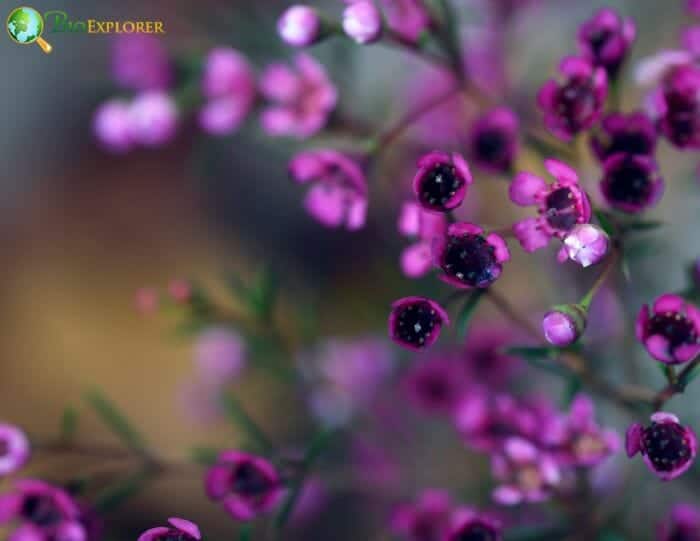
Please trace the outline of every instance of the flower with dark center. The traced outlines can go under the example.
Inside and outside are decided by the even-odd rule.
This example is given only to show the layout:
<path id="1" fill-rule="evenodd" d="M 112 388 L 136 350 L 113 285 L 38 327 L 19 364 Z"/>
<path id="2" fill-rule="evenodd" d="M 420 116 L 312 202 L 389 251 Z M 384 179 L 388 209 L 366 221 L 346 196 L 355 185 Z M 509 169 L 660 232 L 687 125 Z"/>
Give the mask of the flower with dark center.
<path id="1" fill-rule="evenodd" d="M 187 520 L 180 518 L 172 518 L 168 519 L 170 526 L 166 527 L 158 527 L 152 528 L 144 532 L 139 536 L 138 541 L 199 541 L 201 538 L 201 534 L 197 525 Z"/>
<path id="2" fill-rule="evenodd" d="M 686 63 L 669 70 L 661 84 L 660 88 L 651 96 L 649 103 L 652 117 L 658 121 L 659 130 L 676 148 L 693 150 L 700 148 L 700 68 L 692 63 Z"/>
<path id="3" fill-rule="evenodd" d="M 538 450 L 536 446 L 523 438 L 513 437 L 506 440 L 502 453 L 495 454 L 492 459 L 492 467 L 494 475 L 502 484 L 493 491 L 493 497 L 495 501 L 503 505 L 514 505 L 524 502 L 540 502 L 549 498 L 553 488 L 559 484 L 561 478 L 559 468 L 551 456 Z"/>
<path id="4" fill-rule="evenodd" d="M 0 423 L 0 476 L 13 473 L 22 467 L 28 460 L 30 453 L 30 444 L 24 432 L 12 425 L 4 423 Z"/>
<path id="5" fill-rule="evenodd" d="M 525 251 L 532 252 L 545 247 L 552 238 L 564 239 L 578 224 L 588 223 L 591 218 L 591 206 L 588 196 L 579 185 L 577 172 L 562 162 L 548 158 L 544 163 L 546 170 L 554 177 L 555 182 L 549 185 L 539 176 L 526 172 L 518 173 L 509 188 L 509 197 L 518 206 L 537 206 L 539 216 L 522 220 L 514 224 L 513 232 Z M 568 256 L 563 246 L 559 255 L 559 261 L 565 261 Z"/>
<path id="6" fill-rule="evenodd" d="M 497 172 L 508 172 L 513 165 L 517 151 L 518 118 L 512 110 L 507 108 L 497 108 L 481 116 L 472 127 L 468 144 L 470 158 L 479 166 L 487 170 Z"/>
<path id="7" fill-rule="evenodd" d="M 665 294 L 658 298 L 650 309 L 648 305 L 644 305 L 639 312 L 636 322 L 636 336 L 654 359 L 667 364 L 676 364 L 685 363 L 692 360 L 700 354 L 700 310 L 693 304 L 678 296 L 670 294 Z"/>
<path id="8" fill-rule="evenodd" d="M 449 325 L 449 318 L 447 312 L 436 302 L 425 297 L 414 297 L 401 298 L 392 304 L 389 320 L 389 335 L 394 342 L 410 350 L 418 351 L 426 348 L 435 343 L 439 336 L 443 325 Z"/>
<path id="9" fill-rule="evenodd" d="M 663 412 L 656 412 L 651 417 L 651 426 L 645 427 L 638 423 L 633 424 L 628 428 L 626 436 L 626 450 L 629 458 L 641 453 L 646 464 L 661 480 L 668 481 L 680 476 L 693 464 L 697 451 L 697 439 L 692 429 L 681 425 L 678 418 L 674 414 Z"/>
<path id="10" fill-rule="evenodd" d="M 604 68 L 595 67 L 588 61 L 582 58 L 566 57 L 560 65 L 560 71 L 564 77 L 564 81 L 561 85 L 552 79 L 546 82 L 540 90 L 538 96 L 538 104 L 544 113 L 546 126 L 556 136 L 568 142 L 573 136 L 591 127 L 598 119 L 602 112 L 607 94 L 607 78 Z"/>
<path id="11" fill-rule="evenodd" d="M 344 227 L 352 231 L 362 228 L 366 218 L 368 199 L 366 177 L 360 165 L 350 157 L 334 150 L 325 149 L 300 152 L 291 161 L 288 168 L 291 179 L 300 184 L 311 184 L 304 202 L 307 212 L 321 224 L 331 228 Z"/>
<path id="12" fill-rule="evenodd" d="M 463 157 L 456 153 L 451 154 L 435 151 L 423 156 L 418 163 L 418 170 L 413 180 L 413 189 L 418 201 L 423 208 L 430 211 L 445 212 L 454 209 L 460 205 L 466 195 L 468 186 L 474 182 L 469 167 Z"/>
<path id="13" fill-rule="evenodd" d="M 507 245 L 502 237 L 495 233 L 485 234 L 482 228 L 474 224 L 462 222 L 449 225 L 446 236 L 434 240 L 433 255 L 435 264 L 442 269 L 443 273 L 440 277 L 443 281 L 459 288 L 485 288 L 492 284 L 502 273 L 502 264 L 510 259 L 510 255 Z"/>
<path id="14" fill-rule="evenodd" d="M 617 153 L 611 156 L 604 162 L 604 175 L 601 181 L 601 190 L 608 204 L 615 209 L 623 212 L 632 213 L 641 212 L 655 205 L 663 195 L 665 185 L 654 159 L 647 156 Z"/>
<path id="15" fill-rule="evenodd" d="M 657 541 L 695 541 L 700 538 L 700 509 L 694 506 L 687 504 L 678 504 L 673 507 L 669 516 L 658 526 Z"/>
<path id="16" fill-rule="evenodd" d="M 656 128 L 650 118 L 644 112 L 635 112 L 626 115 L 621 113 L 611 113 L 604 118 L 601 123 L 601 129 L 591 137 L 591 148 L 600 162 L 604 163 L 606 159 L 616 153 L 635 154 L 653 156 L 656 147 L 657 137 Z"/>
<path id="17" fill-rule="evenodd" d="M 438 352 L 435 356 L 428 359 L 417 358 L 402 380 L 402 385 L 408 397 L 409 402 L 426 413 L 441 414 L 452 414 L 459 400 L 465 391 L 467 383 L 465 367 L 457 359 L 443 353 Z"/>
<path id="18" fill-rule="evenodd" d="M 604 67 L 610 80 L 617 76 L 620 68 L 634 40 L 636 32 L 635 26 L 632 20 L 628 18 L 623 18 L 616 12 L 609 8 L 602 8 L 592 18 L 582 24 L 578 33 L 579 46 L 584 56 L 596 66 Z"/>
<path id="19" fill-rule="evenodd" d="M 87 539 L 85 527 L 80 523 L 81 511 L 77 504 L 69 494 L 64 490 L 44 482 L 36 480 L 24 479 L 14 483 L 12 490 L 0 496 L 0 512 L 2 523 L 6 524 L 14 522 L 18 524 L 16 531 L 8 539 L 23 539 L 81 541 Z"/>
<path id="20" fill-rule="evenodd" d="M 502 534 L 502 527 L 500 522 L 485 515 L 477 513 L 470 509 L 465 509 L 456 511 L 451 528 L 448 534 L 445 538 L 446 541 L 500 541 L 503 539 Z"/>
<path id="21" fill-rule="evenodd" d="M 239 451 L 224 451 L 219 456 L 216 464 L 209 469 L 206 478 L 206 492 L 212 500 L 221 502 L 228 513 L 235 519 L 245 521 L 250 520 L 272 509 L 278 504 L 283 492 L 283 487 L 279 474 L 273 465 L 263 458 Z"/>
<path id="22" fill-rule="evenodd" d="M 393 533 L 408 541 L 442 541 L 447 530 L 452 509 L 452 502 L 448 493 L 444 490 L 428 489 L 422 492 L 415 502 L 403 504 L 397 507 L 394 511 L 391 518 L 391 529 Z"/>

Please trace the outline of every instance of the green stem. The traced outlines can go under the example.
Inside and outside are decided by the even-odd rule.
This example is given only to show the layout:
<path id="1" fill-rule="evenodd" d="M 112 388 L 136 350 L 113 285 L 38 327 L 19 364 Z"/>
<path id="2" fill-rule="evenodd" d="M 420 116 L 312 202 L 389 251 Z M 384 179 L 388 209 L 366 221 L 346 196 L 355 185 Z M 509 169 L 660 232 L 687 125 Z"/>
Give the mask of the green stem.
<path id="1" fill-rule="evenodd" d="M 612 254 L 609 256 L 604 269 L 593 284 L 590 289 L 579 302 L 578 304 L 587 312 L 595 295 L 605 282 L 614 267 L 619 257 L 619 250 L 614 247 Z"/>
<path id="2" fill-rule="evenodd" d="M 256 422 L 252 419 L 234 396 L 230 392 L 223 395 L 223 405 L 230 420 L 236 425 L 244 431 L 249 438 L 259 449 L 264 454 L 269 454 L 274 450 L 275 446 Z"/>

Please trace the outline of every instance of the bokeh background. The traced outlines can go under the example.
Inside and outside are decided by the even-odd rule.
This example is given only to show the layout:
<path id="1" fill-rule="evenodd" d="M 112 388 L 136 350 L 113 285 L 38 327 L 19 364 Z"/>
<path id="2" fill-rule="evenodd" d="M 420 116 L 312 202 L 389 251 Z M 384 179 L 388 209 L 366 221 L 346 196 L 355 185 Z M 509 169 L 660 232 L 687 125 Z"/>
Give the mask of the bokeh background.
<path id="1" fill-rule="evenodd" d="M 26 428 L 32 436 L 45 439 L 56 433 L 61 413 L 66 404 L 79 404 L 85 388 L 98 387 L 114 399 L 166 457 L 184 457 L 191 445 L 236 445 L 238 435 L 225 424 L 201 426 L 182 416 L 180 392 L 192 371 L 192 340 L 174 336 L 168 315 L 144 318 L 134 308 L 134 291 L 145 285 L 163 286 L 173 277 L 195 278 L 223 297 L 222 278 L 229 271 L 248 279 L 266 265 L 279 275 L 283 296 L 276 318 L 292 322 L 299 306 L 314 305 L 321 335 L 351 336 L 360 333 L 383 333 L 388 304 L 398 296 L 435 289 L 434 277 L 415 283 L 401 276 L 397 262 L 405 241 L 395 232 L 397 210 L 410 182 L 412 163 L 401 150 L 391 153 L 373 178 L 368 226 L 356 233 L 321 228 L 301 208 L 302 191 L 286 179 L 286 162 L 302 142 L 266 138 L 252 117 L 241 132 L 226 138 L 205 137 L 190 123 L 168 147 L 113 156 L 97 148 L 90 131 L 91 115 L 100 102 L 117 91 L 109 80 L 110 36 L 55 34 L 46 36 L 55 48 L 51 55 L 1 39 L 0 200 L 0 416 Z M 603 342 L 609 377 L 642 382 L 659 389 L 662 376 L 629 337 L 635 311 L 655 295 L 684 287 L 684 266 L 700 253 L 700 192 L 695 175 L 696 159 L 662 144 L 659 156 L 669 189 L 652 216 L 668 224 L 640 240 L 652 249 L 635 263 L 630 283 L 617 282 L 619 333 Z M 636 109 L 643 95 L 630 79 L 630 66 L 662 47 L 676 47 L 679 29 L 686 23 L 681 0 L 580 1 L 554 0 L 525 11 L 507 38 L 508 77 L 522 108 L 536 119 L 533 96 L 564 53 L 573 52 L 576 27 L 602 5 L 614 6 L 637 22 L 638 34 L 623 90 L 624 110 Z M 246 53 L 259 71 L 267 62 L 294 55 L 276 36 L 274 21 L 288 2 L 266 0 L 53 2 L 38 0 L 31 4 L 40 11 L 62 8 L 75 18 L 162 19 L 168 31 L 164 39 L 175 56 L 204 52 L 213 45 L 229 44 Z M 362 48 L 336 38 L 313 49 L 340 90 L 340 111 L 379 131 L 405 111 L 408 91 L 417 84 L 416 73 L 429 85 L 432 71 L 400 51 L 382 47 Z M 133 539 L 136 532 L 169 516 L 188 516 L 206 526 L 213 538 L 225 539 L 233 527 L 222 511 L 206 502 L 198 475 L 155 482 L 107 520 L 119 539 Z M 591 281 L 590 275 L 556 267 L 552 251 L 525 258 L 518 248 L 498 287 L 536 318 L 553 303 L 573 300 Z M 448 430 L 425 423 L 410 464 L 402 471 L 408 487 L 446 485 L 458 489 L 488 462 L 465 451 Z M 305 413 L 300 398 L 259 376 L 245 381 L 239 395 L 262 424 L 281 441 L 293 446 Z M 315 539 L 387 539 L 368 523 L 380 519 L 361 512 L 364 495 L 344 495 L 318 519 L 324 526 L 299 535 Z M 508 225 L 518 214 L 506 199 L 507 183 L 480 173 L 467 214 L 489 224 Z M 631 467 L 641 486 L 634 505 L 638 516 L 658 516 L 693 483 L 659 485 L 637 460 Z M 113 442 L 94 416 L 83 414 L 78 437 L 87 442 Z M 82 467 L 81 458 L 66 464 L 47 456 L 32 467 L 45 477 Z M 674 410 L 699 427 L 700 419 L 692 392 L 673 401 Z M 472 1 L 455 0 L 465 31 L 480 24 L 479 10 Z M 581 166 L 584 183 L 595 193 L 599 170 L 591 161 Z M 627 418 L 600 402 L 604 423 L 622 428 Z M 488 487 L 472 486 L 472 498 L 485 503 Z M 336 0 L 315 3 L 338 15 L 343 6 Z M 542 379 L 544 391 L 558 392 L 557 382 Z M 540 170 L 536 157 L 525 155 L 524 162 Z M 1 12 L 8 12 L 16 3 L 3 1 Z M 648 526 L 637 538 L 649 539 Z M 487 307 L 479 317 L 494 317 Z"/>

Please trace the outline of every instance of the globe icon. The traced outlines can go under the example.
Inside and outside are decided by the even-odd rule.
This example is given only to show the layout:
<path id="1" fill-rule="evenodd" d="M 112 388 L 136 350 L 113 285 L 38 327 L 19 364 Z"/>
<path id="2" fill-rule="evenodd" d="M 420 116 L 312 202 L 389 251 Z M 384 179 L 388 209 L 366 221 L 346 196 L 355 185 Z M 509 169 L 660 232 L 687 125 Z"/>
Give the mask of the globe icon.
<path id="1" fill-rule="evenodd" d="M 12 39 L 21 44 L 27 44 L 32 43 L 38 39 L 43 31 L 44 25 L 42 17 L 35 9 L 28 7 L 20 7 L 13 10 L 10 14 L 6 22 L 8 33 Z"/>

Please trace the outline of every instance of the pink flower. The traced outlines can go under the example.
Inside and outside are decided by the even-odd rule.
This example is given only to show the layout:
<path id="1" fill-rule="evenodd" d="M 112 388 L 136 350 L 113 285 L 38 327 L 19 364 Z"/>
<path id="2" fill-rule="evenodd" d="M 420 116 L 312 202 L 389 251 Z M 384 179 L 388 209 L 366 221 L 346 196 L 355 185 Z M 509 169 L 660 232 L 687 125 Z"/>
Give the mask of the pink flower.
<path id="1" fill-rule="evenodd" d="M 199 541 L 202 537 L 199 529 L 197 525 L 187 520 L 179 518 L 171 518 L 167 520 L 171 526 L 152 528 L 144 532 L 139 536 L 138 541 L 169 541 L 176 539 L 179 541 Z"/>
<path id="2" fill-rule="evenodd" d="M 465 391 L 467 382 L 464 366 L 455 358 L 438 354 L 436 356 L 425 359 L 417 358 L 402 379 L 402 386 L 407 395 L 410 402 L 418 408 L 428 413 L 452 415 Z"/>
<path id="3" fill-rule="evenodd" d="M 494 475 L 502 484 L 494 490 L 493 495 L 494 500 L 503 505 L 514 505 L 524 502 L 540 502 L 548 499 L 553 488 L 560 483 L 560 471 L 552 457 L 540 451 L 530 442 L 521 438 L 514 437 L 506 441 L 502 452 L 493 456 L 492 461 L 492 467 Z"/>
<path id="4" fill-rule="evenodd" d="M 418 497 L 415 502 L 402 504 L 396 507 L 391 518 L 391 529 L 394 534 L 408 541 L 441 541 L 448 530 L 453 503 L 447 491 L 436 489 L 426 489 Z"/>
<path id="5" fill-rule="evenodd" d="M 402 207 L 397 228 L 404 236 L 417 237 L 417 241 L 404 249 L 401 255 L 401 268 L 405 275 L 411 278 L 418 278 L 427 274 L 432 269 L 432 243 L 435 238 L 445 235 L 447 228 L 447 217 L 443 214 L 423 210 L 416 202 L 405 202 Z"/>
<path id="6" fill-rule="evenodd" d="M 657 541 L 692 541 L 700 538 L 700 509 L 690 504 L 677 504 L 673 508 L 670 514 L 658 528 L 657 533 Z M 700 2 L 698 2 L 698 11 L 700 11 Z"/>
<path id="7" fill-rule="evenodd" d="M 581 25 L 578 35 L 579 46 L 584 56 L 595 65 L 603 67 L 606 71 L 609 78 L 612 79 L 616 77 L 628 53 L 636 34 L 636 27 L 631 19 L 621 17 L 615 10 L 608 8 L 602 8 L 590 19 Z"/>
<path id="8" fill-rule="evenodd" d="M 608 253 L 610 245 L 610 241 L 608 235 L 600 228 L 591 224 L 579 224 L 572 229 L 565 237 L 563 243 L 568 258 L 585 268 L 598 263 L 603 260 Z"/>
<path id="9" fill-rule="evenodd" d="M 540 90 L 538 96 L 538 104 L 544 113 L 546 126 L 552 133 L 561 139 L 567 141 L 580 132 L 589 129 L 598 119 L 602 113 L 608 89 L 606 72 L 603 68 L 595 67 L 588 61 L 582 58 L 572 57 L 567 57 L 560 64 L 560 71 L 564 77 L 564 82 L 560 84 L 553 79 L 546 82 Z"/>
<path id="10" fill-rule="evenodd" d="M 247 60 L 241 53 L 230 47 L 218 47 L 211 50 L 205 59 L 201 84 L 202 93 L 206 100 L 199 112 L 199 124 L 205 132 L 217 135 L 229 134 L 237 130 L 253 107 L 256 94 L 254 74 Z"/>
<path id="11" fill-rule="evenodd" d="M 352 231 L 362 228 L 365 222 L 367 210 L 367 188 L 365 175 L 360 165 L 349 157 L 334 150 L 322 149 L 301 152 L 292 159 L 288 168 L 290 177 L 299 184 L 311 183 L 312 185 L 307 194 L 304 205 L 310 215 L 323 225 L 334 228 L 343 226 Z"/>
<path id="12" fill-rule="evenodd" d="M 502 265 L 510 259 L 510 253 L 504 239 L 495 233 L 485 234 L 483 229 L 477 225 L 465 222 L 459 222 L 449 225 L 446 236 L 436 239 L 433 248 L 433 254 L 435 265 L 441 268 L 443 273 L 440 277 L 444 282 L 459 288 L 469 289 L 474 288 L 486 288 L 499 278 L 502 272 Z"/>
<path id="13" fill-rule="evenodd" d="M 664 181 L 660 174 L 658 166 L 653 158 L 648 156 L 618 153 L 608 157 L 604 163 L 604 175 L 600 184 L 601 190 L 606 200 L 611 207 L 617 210 L 628 213 L 638 213 L 646 210 L 656 205 L 663 195 L 665 187 Z"/>
<path id="14" fill-rule="evenodd" d="M 648 468 L 664 481 L 669 481 L 681 475 L 691 467 L 697 453 L 697 439 L 692 429 L 681 425 L 679 419 L 671 413 L 657 412 L 650 417 L 652 422 L 649 427 L 645 427 L 638 423 L 632 424 L 628 429 L 626 435 L 626 451 L 630 458 L 640 452 Z"/>
<path id="15" fill-rule="evenodd" d="M 173 139 L 176 133 L 178 118 L 178 110 L 174 100 L 171 96 L 163 92 L 155 91 L 147 91 L 135 97 L 129 107 L 129 133 L 133 141 L 144 146 L 153 147 L 162 145 Z"/>
<path id="16" fill-rule="evenodd" d="M 273 103 L 262 112 L 261 121 L 264 131 L 271 136 L 293 136 L 301 139 L 310 137 L 322 129 L 326 124 L 337 103 L 337 90 L 329 79 L 322 65 L 307 54 L 298 54 L 295 59 L 295 71 L 283 63 L 271 64 L 261 76 L 260 84 L 262 95 Z"/>
<path id="17" fill-rule="evenodd" d="M 500 107 L 486 113 L 479 117 L 472 127 L 469 140 L 470 156 L 478 166 L 493 172 L 508 172 L 514 164 L 518 149 L 518 143 L 517 139 L 519 126 L 518 118 L 512 110 L 504 107 Z"/>
<path id="18" fill-rule="evenodd" d="M 555 418 L 545 431 L 547 439 L 547 447 L 561 466 L 574 466 L 589 467 L 596 466 L 616 452 L 621 448 L 621 439 L 615 431 L 608 429 L 603 429 L 595 422 L 594 403 L 587 395 L 578 394 L 572 402 L 568 416 Z"/>
<path id="19" fill-rule="evenodd" d="M 425 297 L 414 297 L 401 298 L 393 303 L 389 318 L 389 335 L 394 342 L 410 350 L 417 351 L 428 348 L 437 341 L 443 325 L 449 325 L 449 317 L 445 310 L 436 302 Z"/>
<path id="20" fill-rule="evenodd" d="M 545 338 L 551 344 L 557 347 L 566 347 L 577 341 L 584 332 L 586 325 L 586 313 L 579 305 L 560 305 L 549 311 L 545 315 L 542 322 L 542 327 Z"/>
<path id="21" fill-rule="evenodd" d="M 158 90 L 167 90 L 173 81 L 173 69 L 163 42 L 157 37 L 145 34 L 123 34 L 117 36 L 113 43 L 112 56 L 112 74 L 115 81 L 122 86 L 131 90 L 139 91 Z"/>
<path id="22" fill-rule="evenodd" d="M 652 96 L 650 100 L 651 116 L 657 120 L 660 131 L 673 145 L 680 149 L 697 150 L 700 146 L 700 67 L 693 64 L 681 64 L 667 72 L 659 88 Z"/>
<path id="23" fill-rule="evenodd" d="M 0 477 L 11 474 L 23 467 L 29 458 L 31 450 L 28 438 L 23 431 L 13 425 L 5 423 L 0 423 Z"/>
<path id="24" fill-rule="evenodd" d="M 442 152 L 434 151 L 421 157 L 418 163 L 418 170 L 413 180 L 413 190 L 419 202 L 423 208 L 430 211 L 445 212 L 452 210 L 460 205 L 467 193 L 467 187 L 474 182 L 468 165 L 462 156 L 457 153 L 449 154 Z"/>
<path id="25" fill-rule="evenodd" d="M 212 327 L 199 334 L 194 347 L 194 362 L 201 380 L 206 383 L 213 385 L 225 385 L 238 377 L 245 364 L 246 347 L 239 333 L 231 329 L 223 327 Z"/>
<path id="26" fill-rule="evenodd" d="M 206 491 L 209 498 L 222 504 L 224 508 L 235 520 L 248 521 L 270 511 L 278 505 L 284 491 L 279 474 L 273 465 L 263 458 L 239 451 L 223 451 L 219 456 L 216 464 L 209 469 L 206 476 L 205 485 Z"/>
<path id="27" fill-rule="evenodd" d="M 497 520 L 484 514 L 478 513 L 471 509 L 459 509 L 455 513 L 452 519 L 452 523 L 448 534 L 444 539 L 447 541 L 462 541 L 466 540 L 485 541 L 503 541 L 503 529 L 501 523 Z"/>
<path id="28" fill-rule="evenodd" d="M 518 173 L 508 189 L 511 201 L 520 206 L 537 206 L 539 216 L 535 218 L 528 218 L 515 223 L 512 230 L 525 251 L 532 252 L 545 247 L 552 238 L 563 239 L 577 224 L 588 223 L 591 218 L 591 207 L 588 196 L 579 185 L 577 172 L 564 163 L 554 159 L 548 159 L 543 163 L 548 172 L 555 178 L 555 182 L 549 185 L 540 177 L 526 172 Z M 559 254 L 560 262 L 568 257 L 563 247 Z"/>
<path id="29" fill-rule="evenodd" d="M 358 43 L 363 44 L 368 44 L 376 41 L 381 38 L 382 30 L 382 16 L 378 9 L 372 0 L 356 0 L 344 9 L 342 26 L 345 33 Z"/>
<path id="30" fill-rule="evenodd" d="M 427 9 L 422 0 L 380 0 L 387 22 L 388 27 L 394 32 L 403 40 L 409 43 L 416 43 L 421 35 L 430 25 L 430 16 Z M 357 0 L 349 0 L 353 2 Z"/>
<path id="31" fill-rule="evenodd" d="M 680 297 L 670 294 L 666 294 L 656 299 L 651 309 L 646 304 L 641 308 L 636 321 L 636 337 L 644 345 L 651 356 L 658 361 L 668 364 L 678 364 L 690 361 L 700 354 L 700 309 Z"/>
<path id="32" fill-rule="evenodd" d="M 130 127 L 129 104 L 125 101 L 118 99 L 111 99 L 100 105 L 95 112 L 93 118 L 93 131 L 96 138 L 101 147 L 108 151 L 115 153 L 123 153 L 131 149 L 134 142 L 131 136 Z"/>
<path id="33" fill-rule="evenodd" d="M 295 47 L 304 47 L 309 46 L 317 42 L 321 36 L 322 24 L 321 19 L 316 10 L 309 6 L 303 5 L 292 5 L 284 11 L 278 22 L 277 26 L 279 35 L 288 44 Z"/>

